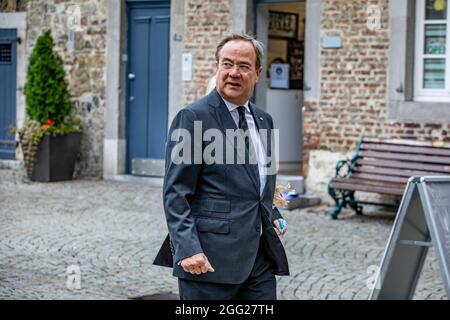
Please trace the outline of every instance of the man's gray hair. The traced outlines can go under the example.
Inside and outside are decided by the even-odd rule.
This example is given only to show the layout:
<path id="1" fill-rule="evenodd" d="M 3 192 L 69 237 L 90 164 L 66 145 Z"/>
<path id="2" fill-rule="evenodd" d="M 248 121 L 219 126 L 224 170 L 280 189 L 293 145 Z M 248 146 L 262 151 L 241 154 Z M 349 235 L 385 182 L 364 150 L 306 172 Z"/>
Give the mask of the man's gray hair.
<path id="1" fill-rule="evenodd" d="M 257 69 L 261 67 L 262 65 L 262 61 L 264 54 L 264 48 L 262 43 L 254 38 L 253 36 L 247 34 L 239 33 L 235 33 L 226 37 L 222 40 L 221 40 L 216 49 L 215 58 L 216 56 L 216 62 L 219 63 L 219 58 L 220 52 L 225 45 L 227 43 L 234 40 L 238 40 L 245 41 L 251 43 L 254 49 L 256 56 L 256 67 Z"/>

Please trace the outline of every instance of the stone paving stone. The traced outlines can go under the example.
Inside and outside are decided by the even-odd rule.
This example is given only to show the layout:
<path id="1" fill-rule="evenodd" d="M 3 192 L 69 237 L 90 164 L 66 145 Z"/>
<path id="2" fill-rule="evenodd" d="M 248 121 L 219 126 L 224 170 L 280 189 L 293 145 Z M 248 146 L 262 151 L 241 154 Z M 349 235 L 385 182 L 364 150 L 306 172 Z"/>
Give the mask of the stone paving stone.
<path id="1" fill-rule="evenodd" d="M 160 189 L 138 184 L 87 179 L 55 183 L 30 183 L 8 170 L 0 170 L 0 299 L 127 299 L 132 298 L 153 299 L 176 296 L 178 291 L 177 280 L 171 276 L 171 269 L 153 266 L 152 262 L 167 232 Z M 312 208 L 282 212 L 288 224 L 288 232 L 282 239 L 285 245 L 291 270 L 291 277 L 277 277 L 279 299 L 367 299 L 370 293 L 367 284 L 369 266 L 380 264 L 393 222 L 394 212 L 373 211 L 363 216 L 357 216 L 345 209 L 338 221 L 331 220 L 328 215 L 329 207 L 320 206 Z M 414 299 L 446 299 L 445 292 L 434 252 L 429 251 Z M 79 266 L 81 273 L 81 289 L 69 290 L 66 285 L 69 275 L 66 270 L 70 266 Z"/>

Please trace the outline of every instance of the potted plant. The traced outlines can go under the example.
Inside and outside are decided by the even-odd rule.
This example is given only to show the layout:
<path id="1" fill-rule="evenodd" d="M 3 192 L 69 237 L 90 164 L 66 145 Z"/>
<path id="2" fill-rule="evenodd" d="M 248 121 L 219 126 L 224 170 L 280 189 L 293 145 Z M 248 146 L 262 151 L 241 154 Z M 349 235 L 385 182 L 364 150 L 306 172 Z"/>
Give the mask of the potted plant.
<path id="1" fill-rule="evenodd" d="M 49 29 L 39 37 L 30 57 L 27 73 L 27 78 L 24 90 L 26 101 L 26 119 L 22 128 L 16 130 L 18 134 L 23 153 L 25 166 L 29 177 L 32 181 L 42 181 L 46 182 L 68 180 L 72 179 L 75 162 L 80 151 L 82 130 L 82 120 L 73 111 L 71 100 L 62 60 L 53 50 L 53 39 Z"/>

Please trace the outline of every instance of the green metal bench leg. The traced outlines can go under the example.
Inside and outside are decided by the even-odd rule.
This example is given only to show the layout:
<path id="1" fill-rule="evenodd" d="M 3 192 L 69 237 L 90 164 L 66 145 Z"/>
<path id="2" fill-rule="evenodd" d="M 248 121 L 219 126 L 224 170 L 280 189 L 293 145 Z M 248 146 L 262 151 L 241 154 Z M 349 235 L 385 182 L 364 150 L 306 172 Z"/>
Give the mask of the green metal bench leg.
<path id="1" fill-rule="evenodd" d="M 341 197 L 338 196 L 335 189 L 331 187 L 331 185 L 329 182 L 328 188 L 328 192 L 331 197 L 332 197 L 336 204 L 334 208 L 331 210 L 330 214 L 332 219 L 335 220 L 336 220 L 341 211 L 344 206 L 345 201 L 344 200 L 344 199 L 341 194 Z"/>
<path id="2" fill-rule="evenodd" d="M 363 213 L 363 207 L 355 203 L 349 203 L 350 207 L 354 210 L 357 215 L 362 215 Z"/>
<path id="3" fill-rule="evenodd" d="M 332 219 L 335 220 L 337 220 L 338 216 L 340 213 L 343 207 L 343 203 L 341 202 L 342 203 L 338 203 L 332 210 L 330 214 Z"/>

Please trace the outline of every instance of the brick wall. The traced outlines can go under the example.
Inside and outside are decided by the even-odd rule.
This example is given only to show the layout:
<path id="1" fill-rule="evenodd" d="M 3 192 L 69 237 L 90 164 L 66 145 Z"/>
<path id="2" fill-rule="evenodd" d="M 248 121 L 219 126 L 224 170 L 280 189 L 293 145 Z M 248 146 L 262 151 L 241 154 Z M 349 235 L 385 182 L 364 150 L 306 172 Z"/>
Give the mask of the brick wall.
<path id="1" fill-rule="evenodd" d="M 76 168 L 76 174 L 102 176 L 102 171 L 104 114 L 105 110 L 106 53 L 106 0 L 74 0 L 70 1 L 56 0 L 32 0 L 28 2 L 27 15 L 28 36 L 27 51 L 31 53 L 37 38 L 42 32 L 50 27 L 55 44 L 55 50 L 63 59 L 70 90 L 73 97 L 73 102 L 77 113 L 82 115 L 85 121 L 85 129 L 83 133 L 82 150 L 82 157 Z M 68 12 L 76 7 L 70 5 L 78 5 L 80 9 L 80 19 L 68 24 Z M 69 38 L 69 28 L 72 24 L 78 27 L 73 34 L 73 42 Z"/>
<path id="2" fill-rule="evenodd" d="M 185 36 L 184 34 L 185 43 L 184 52 L 191 52 L 193 56 L 193 64 L 192 81 L 183 83 L 183 104 L 191 103 L 205 94 L 208 81 L 215 73 L 215 66 L 216 64 L 214 55 L 216 46 L 221 39 L 230 29 L 230 0 L 186 0 L 185 5 Z"/>
<path id="3" fill-rule="evenodd" d="M 387 95 L 389 58 L 389 0 L 322 0 L 321 37 L 328 36 L 342 36 L 343 47 L 339 49 L 321 49 L 321 93 L 319 101 L 307 101 L 305 116 L 305 148 L 310 150 L 319 149 L 327 149 L 333 151 L 342 151 L 354 149 L 361 136 L 373 137 L 383 139 L 408 139 L 426 141 L 434 140 L 440 134 L 445 141 L 450 141 L 450 137 L 447 133 L 450 125 L 427 123 L 417 123 L 397 122 L 388 119 L 388 99 Z M 371 31 L 367 25 L 367 9 L 368 5 L 378 5 L 381 9 L 381 29 Z"/>

